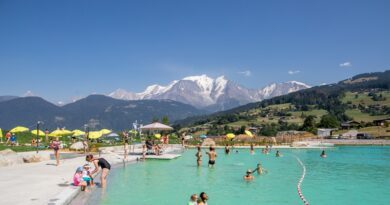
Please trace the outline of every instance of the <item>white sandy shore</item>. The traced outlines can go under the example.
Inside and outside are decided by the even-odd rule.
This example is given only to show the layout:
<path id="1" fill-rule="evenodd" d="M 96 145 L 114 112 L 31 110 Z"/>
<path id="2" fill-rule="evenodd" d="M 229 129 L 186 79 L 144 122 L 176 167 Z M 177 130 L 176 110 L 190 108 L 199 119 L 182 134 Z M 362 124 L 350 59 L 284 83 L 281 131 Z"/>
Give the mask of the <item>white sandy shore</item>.
<path id="1" fill-rule="evenodd" d="M 25 205 L 29 204 L 34 205 L 40 205 L 44 204 L 57 205 L 69 204 L 72 199 L 76 197 L 80 190 L 80 188 L 71 185 L 73 175 L 77 167 L 81 166 L 86 163 L 85 157 L 78 157 L 76 158 L 60 160 L 60 166 L 55 166 L 55 160 L 51 160 L 35 163 L 26 163 L 0 168 L 0 204 Z M 123 163 L 123 146 L 106 148 L 110 152 L 104 152 L 100 155 L 103 157 L 113 165 Z M 129 155 L 127 161 L 135 161 L 139 156 L 133 155 Z M 52 151 L 43 151 L 39 154 L 46 155 L 52 154 Z M 141 147 L 135 147 L 134 152 L 141 152 Z M 21 155 L 27 155 L 30 153 L 18 153 Z M 96 182 L 100 182 L 99 178 Z M 132 152 L 134 150 L 130 148 Z"/>

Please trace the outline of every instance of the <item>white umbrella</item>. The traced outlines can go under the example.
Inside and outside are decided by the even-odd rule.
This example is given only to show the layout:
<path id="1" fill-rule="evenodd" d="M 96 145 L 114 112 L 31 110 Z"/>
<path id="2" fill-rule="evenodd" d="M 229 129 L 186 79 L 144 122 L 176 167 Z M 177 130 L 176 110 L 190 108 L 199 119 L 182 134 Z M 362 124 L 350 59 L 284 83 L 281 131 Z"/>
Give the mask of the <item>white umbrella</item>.
<path id="1" fill-rule="evenodd" d="M 147 125 L 141 127 L 141 130 L 147 130 L 151 131 L 156 130 L 173 130 L 173 128 L 164 124 L 157 122 Z"/>

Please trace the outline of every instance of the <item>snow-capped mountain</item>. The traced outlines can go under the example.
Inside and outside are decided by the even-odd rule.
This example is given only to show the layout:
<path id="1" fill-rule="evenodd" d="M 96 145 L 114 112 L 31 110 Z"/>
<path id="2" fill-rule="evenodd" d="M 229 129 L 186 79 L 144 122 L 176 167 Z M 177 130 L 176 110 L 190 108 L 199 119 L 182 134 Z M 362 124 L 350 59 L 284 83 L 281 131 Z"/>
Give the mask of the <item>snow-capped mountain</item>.
<path id="1" fill-rule="evenodd" d="M 202 75 L 198 76 L 192 76 L 186 77 L 181 80 L 173 81 L 168 86 L 152 85 L 147 87 L 144 92 L 139 93 L 129 92 L 122 89 L 118 89 L 107 96 L 119 99 L 131 100 L 152 99 L 168 99 L 192 105 L 196 107 L 209 109 L 215 111 L 228 109 L 237 106 L 252 102 L 260 101 L 264 99 L 286 94 L 311 87 L 303 83 L 295 81 L 291 81 L 283 83 L 274 83 L 260 89 L 249 89 L 242 86 L 221 76 L 215 79 L 211 78 L 206 75 Z"/>

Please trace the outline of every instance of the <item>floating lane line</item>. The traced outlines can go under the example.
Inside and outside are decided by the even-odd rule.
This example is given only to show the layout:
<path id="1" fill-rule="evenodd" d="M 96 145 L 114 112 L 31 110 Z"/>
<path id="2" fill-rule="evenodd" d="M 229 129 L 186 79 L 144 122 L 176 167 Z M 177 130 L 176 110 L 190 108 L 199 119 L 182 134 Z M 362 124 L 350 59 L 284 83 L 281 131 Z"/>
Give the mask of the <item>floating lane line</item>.
<path id="1" fill-rule="evenodd" d="M 297 185 L 297 192 L 304 205 L 309 205 L 309 203 L 304 196 L 301 189 L 301 185 L 305 177 L 306 173 L 306 168 L 302 161 L 301 162 L 300 158 L 295 155 L 293 155 L 301 166 L 303 171 L 301 177 L 298 182 Z"/>

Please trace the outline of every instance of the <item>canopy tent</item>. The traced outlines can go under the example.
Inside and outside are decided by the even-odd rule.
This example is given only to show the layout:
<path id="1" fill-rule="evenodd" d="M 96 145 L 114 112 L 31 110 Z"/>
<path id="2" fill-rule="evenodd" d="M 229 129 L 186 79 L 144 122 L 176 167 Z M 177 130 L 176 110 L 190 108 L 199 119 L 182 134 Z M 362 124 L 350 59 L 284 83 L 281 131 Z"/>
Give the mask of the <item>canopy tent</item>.
<path id="1" fill-rule="evenodd" d="M 26 127 L 21 126 L 17 126 L 15 127 L 8 132 L 12 132 L 11 133 L 26 132 L 30 130 Z"/>
<path id="2" fill-rule="evenodd" d="M 45 133 L 41 130 L 35 130 L 37 129 L 33 130 L 32 129 L 31 134 L 40 136 L 41 137 L 45 136 Z"/>
<path id="3" fill-rule="evenodd" d="M 173 130 L 173 128 L 167 125 L 157 122 L 147 125 L 141 127 L 141 130 L 146 131 L 156 131 L 154 130 L 158 131 L 169 130 Z"/>

